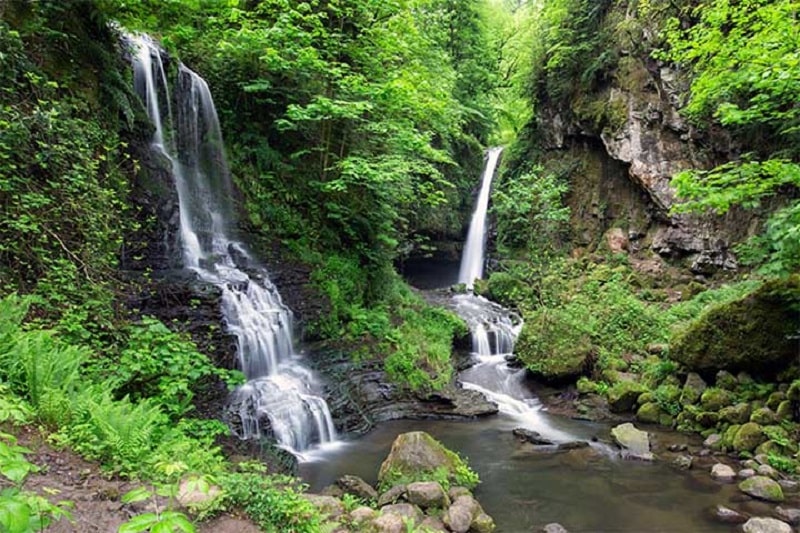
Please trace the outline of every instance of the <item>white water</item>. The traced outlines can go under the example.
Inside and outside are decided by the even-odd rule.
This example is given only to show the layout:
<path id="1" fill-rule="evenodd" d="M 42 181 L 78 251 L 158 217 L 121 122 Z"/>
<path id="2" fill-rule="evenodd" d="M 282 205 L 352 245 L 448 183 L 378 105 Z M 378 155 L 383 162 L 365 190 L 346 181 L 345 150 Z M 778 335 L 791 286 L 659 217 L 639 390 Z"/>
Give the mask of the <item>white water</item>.
<path id="1" fill-rule="evenodd" d="M 481 279 L 483 275 L 484 263 L 484 252 L 486 240 L 486 221 L 491 185 L 499 157 L 502 151 L 502 147 L 495 147 L 488 150 L 487 159 L 481 179 L 481 187 L 471 220 L 467 238 L 462 256 L 458 279 L 458 283 L 463 283 L 471 289 L 475 279 Z"/>
<path id="2" fill-rule="evenodd" d="M 200 279 L 218 286 L 222 292 L 222 312 L 227 330 L 236 338 L 239 364 L 248 381 L 233 394 L 232 402 L 240 419 L 237 435 L 243 439 L 256 438 L 271 433 L 280 445 L 294 452 L 305 450 L 314 445 L 335 441 L 336 435 L 328 406 L 320 395 L 321 385 L 295 352 L 292 336 L 292 316 L 266 272 L 250 257 L 242 243 L 230 237 L 228 226 L 233 217 L 231 180 L 217 114 L 206 82 L 190 69 L 180 64 L 176 89 L 171 96 L 159 48 L 148 37 L 131 38 L 138 49 L 133 62 L 135 85 L 155 126 L 152 147 L 170 161 L 179 198 L 181 250 L 184 266 L 196 272 Z M 243 263 L 247 266 L 247 273 L 239 266 Z"/>

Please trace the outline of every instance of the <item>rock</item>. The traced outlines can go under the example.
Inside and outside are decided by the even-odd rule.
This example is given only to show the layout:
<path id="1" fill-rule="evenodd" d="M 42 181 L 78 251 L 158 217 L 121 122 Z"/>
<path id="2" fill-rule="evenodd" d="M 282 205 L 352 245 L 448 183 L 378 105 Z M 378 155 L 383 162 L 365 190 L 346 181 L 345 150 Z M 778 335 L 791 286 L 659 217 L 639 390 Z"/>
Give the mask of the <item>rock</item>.
<path id="1" fill-rule="evenodd" d="M 445 508 L 450 504 L 450 500 L 441 485 L 437 482 L 415 482 L 407 485 L 406 494 L 409 503 L 416 505 L 425 510 L 431 508 Z"/>
<path id="2" fill-rule="evenodd" d="M 682 389 L 679 401 L 682 406 L 696 404 L 707 387 L 707 385 L 700 375 L 694 372 L 690 372 L 687 376 L 686 380 Z"/>
<path id="3" fill-rule="evenodd" d="M 625 233 L 622 228 L 615 227 L 607 230 L 604 236 L 607 247 L 612 254 L 626 253 L 628 249 L 629 245 L 628 237 Z"/>
<path id="4" fill-rule="evenodd" d="M 443 469 L 447 472 L 448 480 L 460 484 L 475 483 L 472 479 L 465 477 L 462 472 L 469 471 L 468 466 L 453 452 L 447 449 L 427 433 L 418 431 L 401 434 L 397 436 L 387 457 L 382 464 L 378 476 L 379 483 L 383 485 L 387 483 L 391 484 L 391 478 L 400 477 L 416 481 L 424 481 L 431 477 L 436 470 Z"/>
<path id="5" fill-rule="evenodd" d="M 711 428 L 715 427 L 718 423 L 719 417 L 718 413 L 714 412 L 709 412 L 705 411 L 696 414 L 695 418 L 696 422 L 700 424 L 703 428 Z"/>
<path id="6" fill-rule="evenodd" d="M 568 441 L 570 442 L 559 443 L 557 447 L 557 451 L 565 451 L 581 449 L 589 447 L 591 445 L 586 441 Z"/>
<path id="7" fill-rule="evenodd" d="M 790 508 L 779 506 L 775 507 L 775 512 L 779 518 L 783 521 L 788 523 L 794 526 L 800 525 L 800 509 L 796 508 Z"/>
<path id="8" fill-rule="evenodd" d="M 743 424 L 750 420 L 749 419 L 751 414 L 751 408 L 749 404 L 745 402 L 735 404 L 734 406 L 726 407 L 720 410 L 719 414 L 720 416 L 720 420 L 731 424 Z"/>
<path id="9" fill-rule="evenodd" d="M 662 411 L 658 404 L 654 402 L 650 402 L 641 404 L 636 414 L 637 420 L 643 423 L 658 424 L 662 413 Z"/>
<path id="10" fill-rule="evenodd" d="M 352 524 L 357 525 L 367 522 L 377 517 L 378 513 L 375 510 L 365 506 L 360 506 L 355 509 L 349 513 L 349 520 Z"/>
<path id="11" fill-rule="evenodd" d="M 546 525 L 541 529 L 542 533 L 569 533 L 568 530 L 558 523 L 551 523 Z"/>
<path id="12" fill-rule="evenodd" d="M 722 440 L 722 436 L 717 433 L 713 433 L 704 440 L 703 445 L 704 448 L 714 449 L 718 449 L 720 447 Z"/>
<path id="13" fill-rule="evenodd" d="M 733 393 L 727 390 L 715 387 L 708 387 L 701 395 L 700 401 L 702 408 L 706 411 L 718 411 L 722 408 L 730 405 L 733 403 L 734 397 Z"/>
<path id="14" fill-rule="evenodd" d="M 794 421 L 794 414 L 792 406 L 792 402 L 789 400 L 783 400 L 778 406 L 776 410 L 776 415 L 780 421 Z"/>
<path id="15" fill-rule="evenodd" d="M 760 463 L 759 463 L 753 459 L 748 459 L 744 461 L 743 460 L 742 465 L 744 468 L 751 469 L 755 471 L 758 467 Z"/>
<path id="16" fill-rule="evenodd" d="M 675 444 L 670 444 L 668 447 L 668 451 L 673 452 L 680 452 L 687 451 L 689 446 L 685 443 L 673 443 Z"/>
<path id="17" fill-rule="evenodd" d="M 438 532 L 447 533 L 447 529 L 444 523 L 440 518 L 432 516 L 426 516 L 419 525 L 419 530 L 426 532 Z"/>
<path id="18" fill-rule="evenodd" d="M 738 472 L 738 477 L 742 479 L 747 479 L 752 477 L 756 475 L 756 471 L 754 469 L 750 468 L 746 468 L 741 470 Z"/>
<path id="19" fill-rule="evenodd" d="M 539 433 L 525 428 L 516 428 L 511 432 L 521 441 L 530 443 L 534 445 L 551 445 L 555 443 L 548 439 L 542 438 Z"/>
<path id="20" fill-rule="evenodd" d="M 648 433 L 635 428 L 632 423 L 625 423 L 617 426 L 611 430 L 611 434 L 615 442 L 624 450 L 623 456 L 633 458 L 645 460 L 653 460 L 653 455 L 650 451 L 650 445 Z"/>
<path id="21" fill-rule="evenodd" d="M 785 279 L 769 281 L 751 293 L 737 300 L 713 308 L 692 323 L 673 341 L 670 351 L 670 357 L 696 371 L 710 373 L 722 369 L 733 372 L 746 371 L 765 378 L 771 378 L 797 356 L 796 341 L 792 339 L 797 327 L 797 305 L 800 301 L 800 276 L 791 276 Z"/>
<path id="22" fill-rule="evenodd" d="M 784 496 L 781 487 L 776 481 L 764 476 L 754 476 L 739 483 L 738 487 L 742 492 L 759 499 L 778 503 L 784 501 Z"/>
<path id="23" fill-rule="evenodd" d="M 672 462 L 672 464 L 681 470 L 687 470 L 691 469 L 693 464 L 693 460 L 692 456 L 688 455 L 678 455 Z"/>
<path id="24" fill-rule="evenodd" d="M 637 399 L 644 389 L 643 385 L 632 381 L 622 381 L 617 383 L 608 390 L 607 395 L 610 410 L 614 413 L 621 413 L 630 412 L 636 404 Z"/>
<path id="25" fill-rule="evenodd" d="M 378 507 L 382 507 L 390 504 L 395 503 L 399 500 L 405 498 L 407 486 L 403 484 L 399 484 L 392 487 L 388 490 L 382 493 L 379 497 L 377 501 Z"/>
<path id="26" fill-rule="evenodd" d="M 735 376 L 729 372 L 725 370 L 721 370 L 717 372 L 715 379 L 715 383 L 717 387 L 725 390 L 732 391 L 735 389 L 738 384 L 738 382 Z"/>
<path id="27" fill-rule="evenodd" d="M 472 496 L 472 494 L 468 488 L 461 486 L 451 486 L 448 492 L 448 495 L 451 501 L 455 501 L 458 497 L 463 496 Z"/>
<path id="28" fill-rule="evenodd" d="M 750 421 L 762 425 L 771 425 L 776 424 L 779 420 L 777 414 L 767 407 L 762 407 L 754 410 L 750 418 Z"/>
<path id="29" fill-rule="evenodd" d="M 753 458 L 759 466 L 760 465 L 769 464 L 769 456 L 766 454 L 757 453 Z"/>
<path id="30" fill-rule="evenodd" d="M 757 474 L 768 477 L 777 481 L 780 476 L 779 472 L 774 468 L 767 464 L 759 465 L 757 470 Z"/>
<path id="31" fill-rule="evenodd" d="M 407 529 L 403 517 L 397 514 L 383 514 L 372 520 L 371 525 L 372 526 L 369 530 L 375 533 L 406 533 Z"/>
<path id="32" fill-rule="evenodd" d="M 336 485 L 341 488 L 344 493 L 353 495 L 366 501 L 376 501 L 378 497 L 377 491 L 370 485 L 360 477 L 352 475 L 344 475 L 336 481 Z"/>
<path id="33" fill-rule="evenodd" d="M 477 533 L 491 533 L 495 530 L 496 526 L 494 521 L 489 515 L 484 512 L 480 512 L 474 519 L 472 523 L 469 531 Z"/>
<path id="34" fill-rule="evenodd" d="M 733 449 L 738 452 L 745 451 L 753 451 L 760 444 L 766 440 L 766 438 L 763 434 L 761 426 L 753 422 L 749 422 L 742 425 L 737 431 L 732 443 Z"/>
<path id="35" fill-rule="evenodd" d="M 747 521 L 747 517 L 744 515 L 730 508 L 717 504 L 712 510 L 712 517 L 719 522 L 729 524 L 739 524 Z"/>
<path id="36" fill-rule="evenodd" d="M 786 523 L 773 518 L 755 517 L 749 519 L 743 526 L 744 533 L 792 533 L 792 528 Z"/>
<path id="37" fill-rule="evenodd" d="M 344 506 L 341 500 L 334 497 L 308 493 L 301 495 L 319 510 L 321 514 L 326 515 L 330 518 L 336 518 L 344 514 Z"/>
<path id="38" fill-rule="evenodd" d="M 786 393 L 781 391 L 775 391 L 770 394 L 766 402 L 766 406 L 773 411 L 777 410 L 781 402 L 786 400 Z"/>
<path id="39" fill-rule="evenodd" d="M 482 512 L 479 504 L 470 496 L 459 496 L 446 511 L 443 516 L 443 521 L 450 530 L 456 533 L 463 533 L 469 530 L 475 517 Z"/>
<path id="40" fill-rule="evenodd" d="M 712 466 L 711 473 L 711 477 L 717 481 L 726 482 L 733 482 L 736 477 L 736 473 L 733 468 L 729 466 L 722 463 L 718 463 Z"/>
<path id="41" fill-rule="evenodd" d="M 800 487 L 800 483 L 796 480 L 784 479 L 779 479 L 778 482 L 782 488 L 784 492 L 797 492 Z"/>
<path id="42" fill-rule="evenodd" d="M 385 506 L 380 509 L 380 514 L 384 515 L 389 514 L 393 514 L 401 516 L 411 520 L 416 524 L 420 521 L 423 515 L 422 511 L 418 506 L 407 503 L 400 503 L 396 504 L 392 504 Z"/>

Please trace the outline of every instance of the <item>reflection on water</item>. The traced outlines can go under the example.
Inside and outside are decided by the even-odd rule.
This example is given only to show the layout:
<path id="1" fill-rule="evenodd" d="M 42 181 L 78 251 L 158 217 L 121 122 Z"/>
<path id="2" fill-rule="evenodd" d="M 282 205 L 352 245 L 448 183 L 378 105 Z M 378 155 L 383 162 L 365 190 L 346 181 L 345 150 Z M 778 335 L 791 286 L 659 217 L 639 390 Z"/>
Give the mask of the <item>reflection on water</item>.
<path id="1" fill-rule="evenodd" d="M 607 447 L 599 446 L 568 452 L 548 453 L 537 451 L 529 444 L 520 444 L 510 430 L 520 425 L 518 420 L 502 415 L 474 422 L 425 421 L 397 421 L 383 424 L 368 435 L 332 450 L 319 452 L 313 459 L 300 465 L 301 474 L 314 490 L 320 490 L 345 473 L 357 475 L 375 484 L 380 463 L 386 456 L 396 435 L 407 431 L 422 430 L 429 432 L 448 447 L 459 452 L 480 475 L 482 482 L 475 493 L 487 512 L 495 519 L 500 533 L 532 532 L 549 522 L 559 522 L 571 532 L 728 532 L 731 528 L 709 521 L 704 513 L 717 503 L 725 504 L 736 491 L 733 485 L 704 484 L 703 490 L 695 486 L 690 474 L 678 471 L 665 464 L 622 461 L 609 454 Z M 577 439 L 607 438 L 607 426 L 575 421 L 539 412 L 547 421 L 548 426 L 572 435 Z"/>

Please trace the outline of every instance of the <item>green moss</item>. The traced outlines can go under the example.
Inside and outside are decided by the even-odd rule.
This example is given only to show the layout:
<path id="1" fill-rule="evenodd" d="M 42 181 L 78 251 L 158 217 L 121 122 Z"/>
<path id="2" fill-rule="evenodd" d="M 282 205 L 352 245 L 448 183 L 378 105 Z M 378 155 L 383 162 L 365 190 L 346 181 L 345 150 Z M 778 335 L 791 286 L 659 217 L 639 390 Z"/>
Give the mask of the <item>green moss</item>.
<path id="1" fill-rule="evenodd" d="M 800 274 L 784 280 L 773 280 L 740 299 L 711 308 L 672 339 L 670 350 L 671 357 L 698 372 L 710 373 L 722 369 L 733 371 L 745 370 L 756 375 L 773 376 L 796 356 L 796 343 L 791 337 L 795 334 L 800 302 Z"/>
<path id="2" fill-rule="evenodd" d="M 732 404 L 735 396 L 730 392 L 726 390 L 713 387 L 705 390 L 701 395 L 700 402 L 703 408 L 707 411 L 718 411 L 722 408 Z"/>
<path id="3" fill-rule="evenodd" d="M 641 422 L 646 423 L 655 424 L 659 423 L 663 413 L 657 403 L 653 402 L 645 403 L 640 406 L 636 414 L 636 418 Z"/>
<path id="4" fill-rule="evenodd" d="M 766 440 L 761 426 L 753 422 L 749 422 L 744 424 L 738 429 L 732 442 L 733 449 L 738 452 L 747 451 L 753 451 L 760 444 Z"/>
<path id="5" fill-rule="evenodd" d="M 742 424 L 750 420 L 751 408 L 749 404 L 744 402 L 740 402 L 733 406 L 726 407 L 720 410 L 720 420 L 733 424 Z"/>
<path id="6" fill-rule="evenodd" d="M 644 386 L 639 383 L 631 381 L 621 381 L 611 386 L 607 392 L 607 397 L 611 411 L 617 413 L 628 412 L 633 409 L 639 396 L 644 390 Z"/>
<path id="7" fill-rule="evenodd" d="M 573 323 L 573 317 L 558 308 L 532 314 L 525 317 L 525 323 L 515 346 L 516 354 L 531 372 L 545 380 L 554 381 L 563 381 L 575 378 L 589 370 L 594 354 L 590 337 Z"/>

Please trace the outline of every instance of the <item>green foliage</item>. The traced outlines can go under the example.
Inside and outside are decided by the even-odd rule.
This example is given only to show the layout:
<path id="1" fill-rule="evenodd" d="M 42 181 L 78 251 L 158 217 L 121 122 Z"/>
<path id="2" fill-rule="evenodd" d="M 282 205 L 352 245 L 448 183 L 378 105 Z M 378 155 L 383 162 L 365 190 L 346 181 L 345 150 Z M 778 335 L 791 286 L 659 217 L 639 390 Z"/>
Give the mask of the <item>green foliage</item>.
<path id="1" fill-rule="evenodd" d="M 242 508 L 254 522 L 266 532 L 316 533 L 320 530 L 322 519 L 318 510 L 307 500 L 301 496 L 305 487 L 298 485 L 296 479 L 280 476 L 267 476 L 258 471 L 232 472 L 218 478 L 224 493 L 226 508 Z"/>

